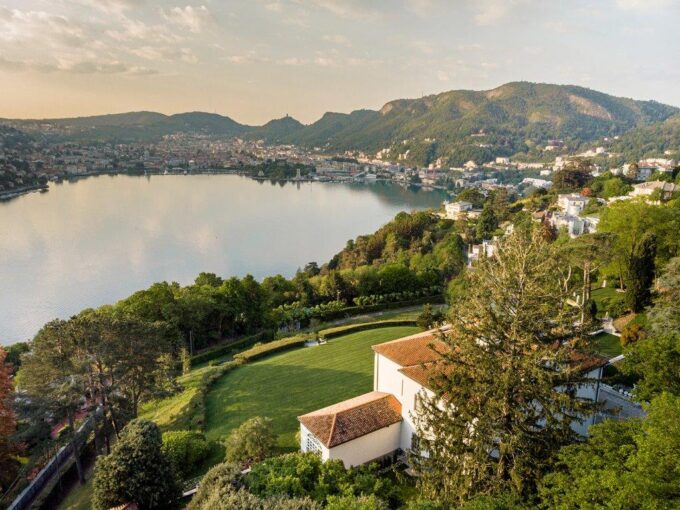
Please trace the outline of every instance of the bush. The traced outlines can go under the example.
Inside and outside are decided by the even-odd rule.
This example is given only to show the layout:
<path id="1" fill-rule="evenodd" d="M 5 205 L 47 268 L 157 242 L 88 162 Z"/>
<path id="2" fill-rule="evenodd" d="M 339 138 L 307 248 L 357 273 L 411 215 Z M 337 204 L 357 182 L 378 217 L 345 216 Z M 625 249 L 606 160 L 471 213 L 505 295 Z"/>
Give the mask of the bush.
<path id="1" fill-rule="evenodd" d="M 625 302 L 625 296 L 622 294 L 611 298 L 604 298 L 601 303 L 602 311 L 607 312 L 611 318 L 616 318 L 622 316 L 629 310 Z"/>
<path id="2" fill-rule="evenodd" d="M 183 431 L 175 431 L 165 432 L 162 437 L 163 444 L 162 449 L 163 454 L 170 460 L 177 474 L 183 478 L 188 477 L 201 463 L 208 455 L 210 450 L 210 446 L 204 435 L 198 432 L 182 430 Z"/>
<path id="3" fill-rule="evenodd" d="M 430 304 L 423 305 L 423 310 L 416 321 L 417 325 L 423 329 L 431 329 L 435 327 L 441 326 L 445 321 L 445 315 L 438 309 L 433 311 Z"/>
<path id="4" fill-rule="evenodd" d="M 295 348 L 304 346 L 305 342 L 312 339 L 313 335 L 297 335 L 297 336 L 285 338 L 280 340 L 273 341 L 266 344 L 257 345 L 248 350 L 234 356 L 235 360 L 242 363 L 249 362 L 271 354 Z"/>
<path id="5" fill-rule="evenodd" d="M 440 503 L 429 500 L 419 498 L 410 500 L 407 505 L 407 510 L 443 510 L 443 507 Z"/>
<path id="6" fill-rule="evenodd" d="M 374 495 L 368 496 L 330 496 L 326 505 L 326 510 L 389 510 L 389 506 L 383 501 L 378 498 Z"/>
<path id="7" fill-rule="evenodd" d="M 191 357 L 191 364 L 195 366 L 225 356 L 234 351 L 250 347 L 260 342 L 266 342 L 272 340 L 274 336 L 273 332 L 268 330 L 241 339 L 224 343 L 207 349 Z"/>
<path id="8" fill-rule="evenodd" d="M 241 476 L 241 467 L 235 464 L 221 463 L 210 469 L 202 479 L 197 491 L 187 508 L 190 510 L 209 510 L 213 508 L 226 508 L 218 503 L 222 496 L 235 490 L 238 487 Z"/>
<path id="9" fill-rule="evenodd" d="M 118 505 L 133 502 L 146 509 L 163 509 L 175 507 L 181 495 L 181 490 L 171 462 L 163 455 L 161 434 L 157 425 L 150 421 L 136 418 L 124 428 L 120 438 L 113 448 L 111 454 L 98 458 L 95 467 L 93 486 L 93 507 L 98 510 L 105 510 Z"/>
<path id="10" fill-rule="evenodd" d="M 373 464 L 349 469 L 345 469 L 343 463 L 338 460 L 331 460 L 324 463 L 317 455 L 309 453 L 294 453 L 271 458 L 259 464 L 254 465 L 244 481 L 252 493 L 260 496 L 283 495 L 294 497 L 310 497 L 320 503 L 325 503 L 330 496 L 352 496 L 373 495 L 387 502 L 393 507 L 400 507 L 394 486 L 390 479 L 377 477 L 376 472 L 377 466 Z"/>
<path id="11" fill-rule="evenodd" d="M 367 330 L 387 327 L 410 326 L 415 326 L 417 321 L 411 320 L 386 320 L 367 323 L 345 325 L 326 329 L 319 332 L 320 337 L 326 339 L 330 339 L 349 334 Z"/>
<path id="12" fill-rule="evenodd" d="M 241 424 L 237 429 L 233 430 L 227 439 L 225 444 L 226 448 L 226 460 L 229 462 L 247 464 L 260 461 L 271 455 L 274 449 L 276 442 L 276 437 L 273 431 L 273 424 L 271 419 L 264 417 L 254 417 Z"/>

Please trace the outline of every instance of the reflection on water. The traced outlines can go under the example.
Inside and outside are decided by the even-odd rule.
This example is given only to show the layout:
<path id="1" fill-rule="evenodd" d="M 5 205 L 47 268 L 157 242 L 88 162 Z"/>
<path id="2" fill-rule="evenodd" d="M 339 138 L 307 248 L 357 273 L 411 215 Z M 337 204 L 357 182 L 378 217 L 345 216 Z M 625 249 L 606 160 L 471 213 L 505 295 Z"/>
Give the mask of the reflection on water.
<path id="1" fill-rule="evenodd" d="M 320 183 L 285 184 L 255 181 L 232 175 L 198 175 L 194 176 L 155 176 L 148 178 L 121 176 L 106 176 L 52 186 L 49 193 L 28 195 L 0 204 L 0 344 L 29 338 L 48 320 L 73 314 L 84 308 L 113 302 L 155 282 L 165 280 L 187 284 L 202 270 L 225 276 L 251 273 L 258 278 L 277 273 L 289 276 L 308 261 L 324 262 L 343 247 L 348 239 L 374 231 L 401 210 L 437 207 L 445 197 L 441 193 L 410 190 L 388 183 L 376 183 L 371 185 Z"/>

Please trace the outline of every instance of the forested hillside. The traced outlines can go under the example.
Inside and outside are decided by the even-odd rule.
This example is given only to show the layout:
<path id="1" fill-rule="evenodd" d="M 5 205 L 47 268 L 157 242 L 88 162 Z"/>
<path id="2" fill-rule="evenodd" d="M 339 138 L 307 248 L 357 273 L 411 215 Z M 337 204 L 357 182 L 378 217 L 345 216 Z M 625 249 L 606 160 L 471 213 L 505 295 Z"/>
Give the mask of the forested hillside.
<path id="1" fill-rule="evenodd" d="M 440 158 L 445 164 L 459 165 L 470 159 L 481 163 L 499 156 L 523 155 L 540 156 L 538 148 L 550 144 L 552 140 L 562 140 L 568 150 L 579 148 L 585 143 L 634 131 L 623 144 L 636 144 L 641 138 L 660 145 L 671 144 L 666 138 L 676 132 L 677 121 L 663 122 L 679 112 L 678 108 L 653 101 L 641 101 L 613 96 L 578 86 L 514 82 L 486 91 L 457 90 L 415 99 L 401 99 L 389 102 L 378 111 L 358 110 L 348 113 L 326 113 L 318 121 L 306 126 L 289 116 L 269 122 L 263 126 L 246 126 L 222 115 L 193 112 L 167 116 L 149 111 L 91 117 L 42 121 L 13 121 L 20 127 L 38 132 L 46 121 L 61 129 L 61 138 L 77 140 L 108 141 L 154 140 L 164 135 L 180 132 L 189 132 L 225 136 L 242 136 L 274 143 L 288 143 L 334 151 L 355 150 L 373 153 L 388 148 L 387 158 L 424 166 Z"/>

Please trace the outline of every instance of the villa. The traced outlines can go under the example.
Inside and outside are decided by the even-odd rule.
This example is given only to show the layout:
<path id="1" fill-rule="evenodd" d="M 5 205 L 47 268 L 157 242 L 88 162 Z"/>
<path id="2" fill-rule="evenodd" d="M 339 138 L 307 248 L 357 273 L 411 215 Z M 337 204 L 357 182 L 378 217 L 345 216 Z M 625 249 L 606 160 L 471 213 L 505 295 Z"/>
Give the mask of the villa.
<path id="1" fill-rule="evenodd" d="M 439 353 L 448 347 L 439 337 L 437 329 L 372 346 L 374 357 L 374 372 L 373 391 L 365 394 L 298 417 L 301 433 L 301 451 L 318 453 L 323 460 L 336 459 L 342 460 L 346 467 L 360 465 L 371 461 L 383 459 L 411 449 L 417 431 L 416 420 L 420 399 L 435 396 L 429 386 L 433 366 L 439 358 Z M 578 360 L 590 382 L 581 386 L 576 393 L 579 398 L 597 401 L 603 368 L 607 360 L 598 356 L 581 355 Z M 588 427 L 596 421 L 594 415 L 581 423 L 573 423 L 574 430 L 585 436 Z"/>

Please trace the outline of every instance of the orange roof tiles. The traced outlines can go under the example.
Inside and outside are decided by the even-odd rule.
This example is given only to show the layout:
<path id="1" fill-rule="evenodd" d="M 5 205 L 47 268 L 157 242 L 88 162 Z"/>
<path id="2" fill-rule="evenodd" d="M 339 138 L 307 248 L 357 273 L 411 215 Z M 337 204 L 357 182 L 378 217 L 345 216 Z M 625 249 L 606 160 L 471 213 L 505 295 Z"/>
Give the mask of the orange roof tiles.
<path id="1" fill-rule="evenodd" d="M 438 353 L 447 350 L 448 346 L 431 331 L 422 333 L 372 346 L 373 350 L 378 353 L 403 367 L 407 367 L 432 362 L 437 360 L 441 357 Z"/>
<path id="2" fill-rule="evenodd" d="M 298 420 L 328 448 L 334 447 L 401 421 L 401 403 L 391 394 L 374 391 L 327 407 L 298 417 Z"/>

